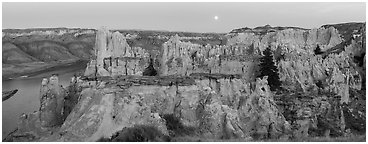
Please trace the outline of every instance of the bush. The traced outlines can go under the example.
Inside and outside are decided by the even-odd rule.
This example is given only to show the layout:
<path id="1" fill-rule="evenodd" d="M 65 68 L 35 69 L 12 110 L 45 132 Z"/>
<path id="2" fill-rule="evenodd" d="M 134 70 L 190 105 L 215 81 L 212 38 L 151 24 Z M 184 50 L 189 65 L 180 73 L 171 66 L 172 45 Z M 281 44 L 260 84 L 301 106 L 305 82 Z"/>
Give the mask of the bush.
<path id="1" fill-rule="evenodd" d="M 178 136 L 183 136 L 194 135 L 196 134 L 195 129 L 196 128 L 184 126 L 180 121 L 180 119 L 176 117 L 172 114 L 166 114 L 162 116 L 166 121 L 166 126 L 169 131 L 169 135 L 173 137 Z"/>
<path id="2" fill-rule="evenodd" d="M 148 67 L 146 68 L 145 69 L 143 73 L 143 76 L 156 76 L 157 75 L 157 71 L 155 69 L 153 65 L 153 60 L 151 57 L 150 62 L 150 63 Z"/>
<path id="3" fill-rule="evenodd" d="M 97 141 L 99 142 L 139 142 L 158 141 L 170 141 L 170 138 L 161 133 L 156 127 L 150 126 L 140 125 L 136 125 L 136 126 L 128 128 L 124 128 L 109 139 L 110 138 L 102 138 Z"/>
<path id="4" fill-rule="evenodd" d="M 323 53 L 320 48 L 318 44 L 316 48 L 314 51 L 315 55 L 318 55 L 323 54 Z"/>

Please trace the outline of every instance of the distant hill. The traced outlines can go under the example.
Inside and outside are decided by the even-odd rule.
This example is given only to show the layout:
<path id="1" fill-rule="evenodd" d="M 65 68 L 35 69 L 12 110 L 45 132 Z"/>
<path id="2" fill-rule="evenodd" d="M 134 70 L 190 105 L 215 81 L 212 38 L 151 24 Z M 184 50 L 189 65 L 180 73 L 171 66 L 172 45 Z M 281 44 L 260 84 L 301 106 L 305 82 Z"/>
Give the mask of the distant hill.
<path id="1" fill-rule="evenodd" d="M 247 33 L 264 34 L 269 32 L 273 32 L 287 29 L 295 29 L 304 30 L 308 30 L 308 29 L 296 27 L 280 27 L 282 26 L 273 27 L 269 25 L 264 25 L 266 26 L 261 26 L 254 28 L 249 28 L 247 27 L 235 29 L 229 32 L 230 33 Z"/>
<path id="2" fill-rule="evenodd" d="M 351 23 L 332 24 L 329 24 L 321 26 L 325 28 L 332 27 L 336 28 L 344 39 L 347 40 L 352 37 L 354 33 L 359 33 L 363 32 L 360 30 L 365 30 L 366 23 L 360 22 L 353 22 Z"/>
<path id="3" fill-rule="evenodd" d="M 93 53 L 93 49 L 95 41 L 95 29 L 69 28 L 65 28 L 42 28 L 20 29 L 3 29 L 3 50 L 3 63 L 21 63 L 39 61 L 47 62 L 68 59 L 81 59 L 88 60 Z M 159 30 L 121 30 L 117 29 L 111 31 L 118 31 L 126 36 L 128 44 L 132 47 L 141 47 L 147 50 L 156 52 L 159 51 L 163 43 L 167 41 L 171 36 L 178 35 L 181 37 L 181 41 L 189 42 L 201 45 L 226 45 L 227 41 L 226 33 L 207 33 L 185 32 L 157 31 Z M 349 43 L 349 40 L 356 34 L 365 34 L 365 23 L 343 23 L 339 24 L 329 24 L 320 26 L 326 28 L 333 26 L 338 30 L 341 36 L 345 39 L 344 43 Z M 297 27 L 283 27 L 279 26 L 275 27 L 268 25 L 251 28 L 245 27 L 232 30 L 229 34 L 244 33 L 250 33 L 261 34 L 288 29 L 308 30 L 308 29 Z M 341 44 L 342 46 L 347 44 Z"/>
<path id="4" fill-rule="evenodd" d="M 23 51 L 17 46 L 9 42 L 3 42 L 2 47 L 2 57 L 3 63 L 19 63 L 32 62 L 39 61 L 38 59 L 28 54 Z"/>

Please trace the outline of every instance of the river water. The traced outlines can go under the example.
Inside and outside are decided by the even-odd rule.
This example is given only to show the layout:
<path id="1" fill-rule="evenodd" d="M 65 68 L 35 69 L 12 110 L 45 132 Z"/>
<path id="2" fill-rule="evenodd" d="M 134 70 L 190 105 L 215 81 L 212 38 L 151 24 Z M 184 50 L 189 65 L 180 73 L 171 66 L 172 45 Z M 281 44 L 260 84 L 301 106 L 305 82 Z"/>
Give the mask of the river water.
<path id="1" fill-rule="evenodd" d="M 2 87 L 3 91 L 8 90 L 18 89 L 18 92 L 14 96 L 7 100 L 2 102 L 2 134 L 3 138 L 16 128 L 18 121 L 19 116 L 25 113 L 31 113 L 38 110 L 40 105 L 39 97 L 41 82 L 44 77 L 48 78 L 53 74 L 59 74 L 59 82 L 64 88 L 69 85 L 71 79 L 74 74 L 78 72 L 83 72 L 86 66 L 86 62 L 80 62 L 57 68 L 53 68 L 52 70 L 25 78 L 19 78 L 10 80 L 2 81 Z"/>

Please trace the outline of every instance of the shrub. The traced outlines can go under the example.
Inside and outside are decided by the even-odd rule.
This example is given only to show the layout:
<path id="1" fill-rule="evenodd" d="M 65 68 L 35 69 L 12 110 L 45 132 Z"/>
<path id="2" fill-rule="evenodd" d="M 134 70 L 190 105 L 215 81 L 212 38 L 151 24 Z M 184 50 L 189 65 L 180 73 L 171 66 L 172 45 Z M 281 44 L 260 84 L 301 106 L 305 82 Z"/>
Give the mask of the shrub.
<path id="1" fill-rule="evenodd" d="M 318 44 L 316 48 L 314 51 L 315 55 L 323 54 L 323 53 L 320 48 Z"/>
<path id="2" fill-rule="evenodd" d="M 176 117 L 172 114 L 166 114 L 162 116 L 166 121 L 166 126 L 169 131 L 170 136 L 174 137 L 177 136 L 195 135 L 195 128 L 191 127 L 184 126 L 180 121 L 180 119 Z"/>
<path id="3" fill-rule="evenodd" d="M 145 69 L 143 73 L 143 76 L 156 76 L 157 75 L 157 71 L 155 69 L 153 65 L 153 60 L 151 57 L 150 62 L 150 63 L 148 67 L 146 68 Z"/>
<path id="4" fill-rule="evenodd" d="M 110 138 L 102 138 L 97 141 L 101 142 L 139 142 L 158 141 L 170 141 L 170 138 L 161 133 L 156 127 L 143 125 L 136 125 L 136 126 L 128 128 L 124 128 L 109 139 Z"/>

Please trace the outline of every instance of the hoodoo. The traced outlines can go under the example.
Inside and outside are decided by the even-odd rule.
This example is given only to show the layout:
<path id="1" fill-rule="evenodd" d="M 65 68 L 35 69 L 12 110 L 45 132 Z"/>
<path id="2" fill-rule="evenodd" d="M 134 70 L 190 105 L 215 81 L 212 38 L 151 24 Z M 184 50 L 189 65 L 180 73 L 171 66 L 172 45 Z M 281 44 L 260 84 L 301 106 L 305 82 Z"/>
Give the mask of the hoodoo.
<path id="1" fill-rule="evenodd" d="M 365 99 L 364 90 L 365 68 L 353 57 L 359 55 L 365 63 L 365 56 L 359 54 L 364 50 L 360 37 L 348 43 L 340 35 L 338 30 L 333 27 L 314 29 L 313 30 L 292 28 L 279 29 L 269 26 L 252 29 L 248 28 L 235 30 L 227 35 L 228 41 L 226 45 L 202 45 L 190 42 L 177 35 L 172 36 L 163 43 L 161 49 L 155 53 L 157 57 L 152 58 L 154 51 L 128 44 L 126 37 L 119 32 L 112 32 L 104 28 L 97 31 L 93 55 L 88 64 L 83 76 L 73 77 L 71 85 L 64 89 L 59 85 L 57 76 L 42 80 L 41 93 L 41 106 L 38 112 L 22 116 L 18 129 L 9 135 L 5 140 L 10 141 L 96 141 L 102 138 L 111 141 L 130 136 L 130 131 L 139 128 L 154 129 L 157 139 L 171 138 L 186 135 L 209 139 L 227 139 L 234 138 L 248 140 L 279 139 L 297 139 L 312 136 L 342 136 L 352 132 L 357 133 L 365 131 L 365 111 L 359 107 Z M 267 47 L 271 48 L 275 65 L 278 69 L 277 73 L 282 83 L 279 91 L 271 91 L 268 82 L 269 75 L 259 78 L 259 58 Z M 313 52 L 318 45 L 322 52 L 317 55 Z M 155 139 L 155 134 L 144 140 Z M 178 134 L 177 128 L 184 131 Z M 173 126 L 174 121 L 178 127 Z"/>

